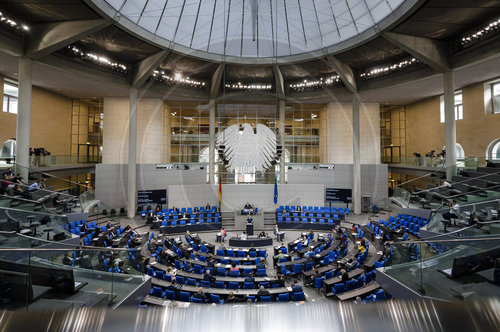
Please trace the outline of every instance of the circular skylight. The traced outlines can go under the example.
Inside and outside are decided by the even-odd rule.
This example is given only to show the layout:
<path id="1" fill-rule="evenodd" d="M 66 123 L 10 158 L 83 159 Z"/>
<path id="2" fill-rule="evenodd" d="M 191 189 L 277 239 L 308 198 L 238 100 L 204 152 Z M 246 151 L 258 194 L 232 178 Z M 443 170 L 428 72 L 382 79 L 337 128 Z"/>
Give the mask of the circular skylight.
<path id="1" fill-rule="evenodd" d="M 315 52 L 329 53 L 328 48 L 353 38 L 374 27 L 402 4 L 406 0 L 91 0 L 98 6 L 125 27 L 160 44 L 182 52 L 215 59 L 214 55 L 228 57 L 251 58 L 267 58 L 286 57 Z"/>

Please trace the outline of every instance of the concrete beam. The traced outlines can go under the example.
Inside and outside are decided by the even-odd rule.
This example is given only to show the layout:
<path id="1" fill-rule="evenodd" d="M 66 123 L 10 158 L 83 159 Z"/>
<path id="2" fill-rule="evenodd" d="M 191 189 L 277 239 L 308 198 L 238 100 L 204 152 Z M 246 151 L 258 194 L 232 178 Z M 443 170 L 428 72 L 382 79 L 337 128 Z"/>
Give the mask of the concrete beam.
<path id="1" fill-rule="evenodd" d="M 423 37 L 419 37 L 403 34 L 391 32 L 385 32 L 381 35 L 394 45 L 401 48 L 412 55 L 419 60 L 440 72 L 445 72 L 450 70 L 451 62 L 451 52 L 449 43 Z"/>
<path id="2" fill-rule="evenodd" d="M 151 75 L 154 70 L 163 62 L 170 52 L 166 50 L 164 50 L 149 56 L 135 64 L 131 81 L 131 86 L 135 88 L 140 88 L 146 81 Z"/>
<path id="3" fill-rule="evenodd" d="M 12 56 L 22 56 L 24 52 L 24 45 L 23 40 L 2 34 L 0 34 L 0 52 L 2 52 Z"/>
<path id="4" fill-rule="evenodd" d="M 284 80 L 281 72 L 278 65 L 274 63 L 272 67 L 275 80 L 276 88 L 276 92 L 279 100 L 284 100 L 285 98 L 285 93 Z"/>
<path id="5" fill-rule="evenodd" d="M 353 71 L 351 67 L 334 56 L 327 56 L 326 58 L 328 62 L 333 68 L 340 77 L 342 81 L 351 94 L 357 93 L 358 89 L 356 79 Z"/>
<path id="6" fill-rule="evenodd" d="M 32 26 L 32 37 L 27 41 L 25 49 L 25 56 L 36 59 L 46 56 L 79 40 L 112 24 L 112 20 L 102 19 L 97 19 L 91 20 L 68 21 L 53 23 Z"/>
<path id="7" fill-rule="evenodd" d="M 209 97 L 210 99 L 214 99 L 216 98 L 219 91 L 223 73 L 224 73 L 225 68 L 225 64 L 224 63 L 220 63 L 214 73 L 211 80 L 210 92 Z"/>

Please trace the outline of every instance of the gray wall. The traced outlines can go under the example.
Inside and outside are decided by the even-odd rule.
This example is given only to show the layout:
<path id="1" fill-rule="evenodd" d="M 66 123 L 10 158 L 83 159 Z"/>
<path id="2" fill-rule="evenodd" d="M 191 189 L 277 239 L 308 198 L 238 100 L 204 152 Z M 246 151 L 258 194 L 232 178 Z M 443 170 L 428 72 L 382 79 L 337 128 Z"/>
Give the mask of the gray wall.
<path id="1" fill-rule="evenodd" d="M 206 170 L 157 170 L 155 164 L 137 164 L 138 190 L 155 189 L 167 189 L 169 206 L 183 207 L 190 206 L 204 206 L 207 202 L 214 206 L 218 201 L 218 185 L 206 185 Z M 337 164 L 334 170 L 288 170 L 288 184 L 278 186 L 278 205 L 301 205 L 324 206 L 324 187 L 341 188 L 352 188 L 352 165 Z M 96 168 L 96 198 L 114 208 L 126 207 L 127 165 L 110 165 L 98 164 Z M 261 185 L 247 184 L 226 184 L 222 186 L 224 211 L 240 209 L 247 201 L 264 210 L 272 210 L 276 207 L 273 202 L 274 184 Z M 372 196 L 372 203 L 387 199 L 387 165 L 361 165 L 362 183 L 362 194 Z"/>
<path id="2" fill-rule="evenodd" d="M 349 164 L 335 164 L 335 170 L 288 170 L 288 184 L 322 184 L 326 187 L 331 188 L 352 189 L 353 185 L 353 177 L 352 172 L 353 166 Z M 371 197 L 372 205 L 383 200 L 387 200 L 388 194 L 387 190 L 388 172 L 388 167 L 384 164 L 363 164 L 361 167 L 361 190 L 362 196 L 366 195 Z"/>

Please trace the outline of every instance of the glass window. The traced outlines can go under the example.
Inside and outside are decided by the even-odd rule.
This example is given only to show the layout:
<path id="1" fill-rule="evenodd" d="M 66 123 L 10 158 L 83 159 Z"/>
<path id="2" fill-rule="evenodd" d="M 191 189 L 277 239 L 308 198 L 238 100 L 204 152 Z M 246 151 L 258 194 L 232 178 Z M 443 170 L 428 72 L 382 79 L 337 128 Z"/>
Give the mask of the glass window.
<path id="1" fill-rule="evenodd" d="M 3 112 L 5 112 L 17 114 L 18 102 L 18 88 L 16 84 L 8 82 L 5 82 L 4 85 L 3 106 Z"/>
<path id="2" fill-rule="evenodd" d="M 463 92 L 459 91 L 455 93 L 455 101 L 454 105 L 455 109 L 455 120 L 459 120 L 463 119 L 463 108 L 462 97 L 462 93 Z M 445 97 L 441 96 L 440 109 L 440 122 L 443 123 L 445 122 L 444 103 L 444 98 Z"/>
<path id="3" fill-rule="evenodd" d="M 487 159 L 493 162 L 500 162 L 500 139 L 496 139 L 491 143 L 490 144 L 487 151 Z"/>
<path id="4" fill-rule="evenodd" d="M 500 82 L 498 82 L 493 84 L 492 85 L 492 95 L 493 109 L 493 113 L 500 113 Z"/>

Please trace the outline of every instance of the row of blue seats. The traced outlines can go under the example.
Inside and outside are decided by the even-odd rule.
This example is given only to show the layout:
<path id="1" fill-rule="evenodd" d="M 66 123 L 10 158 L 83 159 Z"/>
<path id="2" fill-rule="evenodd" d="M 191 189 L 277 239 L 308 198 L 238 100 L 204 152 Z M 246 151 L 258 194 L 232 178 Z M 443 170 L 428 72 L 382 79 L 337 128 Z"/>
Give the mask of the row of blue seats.
<path id="1" fill-rule="evenodd" d="M 419 225 L 421 220 L 422 224 L 421 226 L 425 226 L 429 221 L 429 218 L 418 217 L 416 216 L 404 214 L 399 213 L 397 217 L 397 218 L 409 221 L 411 221 L 414 223 L 419 223 Z M 393 218 L 395 217 L 391 217 L 389 218 Z"/>
<path id="2" fill-rule="evenodd" d="M 335 212 L 331 213 L 322 213 L 324 212 L 318 213 L 298 212 L 278 212 L 276 213 L 277 217 L 299 217 L 303 218 L 307 217 L 312 218 L 323 218 L 327 219 L 331 218 L 335 219 L 339 219 L 339 215 Z"/>
<path id="3" fill-rule="evenodd" d="M 397 218 L 399 219 L 392 219 L 394 220 L 389 219 L 388 221 L 380 220 L 379 219 L 379 223 L 383 225 L 391 228 L 395 230 L 399 227 L 403 227 L 406 231 L 416 236 L 419 236 L 419 231 L 422 226 L 420 226 L 418 222 L 415 222 L 407 220 L 402 221 L 404 220 Z"/>
<path id="4" fill-rule="evenodd" d="M 191 225 L 195 224 L 210 223 L 218 223 L 222 221 L 219 217 L 215 217 L 213 218 L 202 218 L 190 219 L 189 221 L 185 220 L 162 221 L 161 222 L 161 227 L 173 226 L 182 225 L 186 225 L 190 224 Z"/>
<path id="5" fill-rule="evenodd" d="M 221 218 L 221 214 L 217 212 L 218 213 L 210 213 L 190 214 L 186 214 L 186 218 L 193 219 L 216 218 L 215 217 Z M 160 212 L 156 214 L 160 217 L 164 216 L 163 217 L 164 220 L 177 220 L 182 219 L 183 215 L 165 215 Z"/>
<path id="6" fill-rule="evenodd" d="M 350 212 L 349 208 L 341 208 L 331 207 L 333 208 L 328 207 L 308 206 L 310 207 L 304 206 L 290 206 L 286 205 L 288 206 L 281 206 L 275 210 L 278 212 L 292 212 L 297 211 L 298 208 L 300 208 L 301 212 L 322 213 L 333 213 L 344 214 L 348 215 Z"/>
<path id="7" fill-rule="evenodd" d="M 198 212 L 194 212 L 197 207 L 191 207 L 187 208 L 180 208 L 178 213 L 177 210 L 171 209 L 162 209 L 161 212 L 157 212 L 157 214 L 168 215 L 174 215 L 188 213 L 186 214 L 201 213 L 207 213 L 211 212 L 214 213 L 218 210 L 217 209 L 216 207 L 212 207 L 209 209 L 204 208 L 206 207 L 198 207 Z M 143 210 L 140 215 L 144 218 L 150 213 L 154 211 L 152 210 Z"/>
<path id="8" fill-rule="evenodd" d="M 97 227 L 97 225 L 96 221 L 88 222 L 82 220 L 82 221 L 67 223 L 63 226 L 65 230 L 66 230 L 73 234 L 77 235 L 81 235 L 81 228 L 85 222 L 87 228 L 92 231 L 93 230 Z"/>
<path id="9" fill-rule="evenodd" d="M 372 282 L 374 273 L 373 271 L 371 272 L 365 273 L 365 275 L 360 276 L 356 279 L 347 280 L 345 283 L 339 283 L 335 284 L 332 290 L 335 296 L 344 292 L 353 290 L 357 288 L 363 287 L 363 286 Z M 321 285 L 320 289 L 323 285 L 322 284 L 322 279 L 321 281 Z M 316 285 L 316 281 L 315 279 L 315 283 Z"/>
<path id="10" fill-rule="evenodd" d="M 326 223 L 331 224 L 333 225 L 335 220 L 339 220 L 338 215 L 333 215 L 337 217 L 333 219 L 327 219 L 319 218 L 321 219 L 311 218 L 305 218 L 293 217 L 295 218 L 289 217 L 277 217 L 277 222 L 284 222 L 305 223 L 320 223 L 324 224 Z"/>
<path id="11" fill-rule="evenodd" d="M 446 252 L 449 251 L 449 247 L 440 243 L 429 242 L 428 244 L 431 246 L 436 253 L 437 254 L 441 254 Z"/>
<path id="12" fill-rule="evenodd" d="M 234 249 L 226 249 L 226 256 L 229 257 L 240 257 L 242 258 L 246 256 L 246 251 L 242 250 Z M 248 253 L 249 257 L 254 258 L 256 257 L 267 258 L 268 254 L 267 255 L 267 250 L 263 249 L 257 249 L 259 250 L 248 251 Z M 199 245 L 199 246 L 192 242 L 190 244 L 195 252 L 202 251 L 200 252 L 206 253 L 208 252 L 208 248 L 203 244 Z M 223 251 L 218 249 L 217 251 L 216 249 L 216 255 L 220 256 L 224 256 Z M 220 255 L 221 251 L 223 255 Z M 200 258 L 202 257 L 201 255 Z"/>
<path id="13" fill-rule="evenodd" d="M 177 300 L 185 302 L 198 303 L 203 303 L 205 302 L 201 299 L 191 296 L 191 293 L 182 291 L 179 292 L 179 299 L 177 299 L 174 291 L 167 290 L 163 291 L 160 287 L 153 286 L 150 295 L 163 298 L 174 301 Z M 282 294 L 278 294 L 276 298 L 276 302 L 290 302 L 290 293 L 284 293 Z M 224 300 L 221 299 L 219 295 L 209 294 L 210 303 L 219 304 L 223 304 Z M 293 293 L 292 300 L 295 301 L 304 301 L 305 299 L 304 292 L 296 292 L 298 293 Z M 261 296 L 259 299 L 260 302 L 273 302 L 272 296 Z M 256 302 L 256 296 L 247 296 L 246 298 L 251 300 L 252 302 Z"/>

